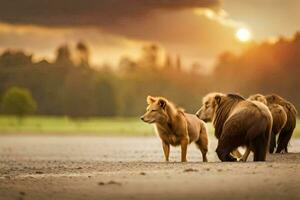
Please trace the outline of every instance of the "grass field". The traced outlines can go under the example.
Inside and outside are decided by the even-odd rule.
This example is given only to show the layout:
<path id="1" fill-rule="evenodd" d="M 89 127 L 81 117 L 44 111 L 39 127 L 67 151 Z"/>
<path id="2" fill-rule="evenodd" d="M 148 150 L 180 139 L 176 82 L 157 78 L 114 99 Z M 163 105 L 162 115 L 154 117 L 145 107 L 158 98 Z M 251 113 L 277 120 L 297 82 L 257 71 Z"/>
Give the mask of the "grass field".
<path id="1" fill-rule="evenodd" d="M 60 117 L 38 116 L 26 117 L 19 121 L 18 118 L 10 116 L 0 116 L 0 134 L 91 134 L 107 136 L 115 135 L 122 136 L 150 136 L 155 135 L 154 130 L 152 125 L 147 124 L 143 122 L 138 118 L 98 118 L 78 119 L 74 119 L 66 117 Z M 294 133 L 294 137 L 300 137 L 300 118 L 297 121 L 297 126 Z M 212 135 L 214 131 L 210 122 L 208 125 L 210 135 L 211 133 Z"/>
<path id="2" fill-rule="evenodd" d="M 21 121 L 17 119 L 19 118 L 8 116 L 0 116 L 0 133 L 8 134 L 12 133 L 29 134 L 27 133 L 34 134 L 87 134 L 110 135 L 129 135 L 136 136 L 140 135 L 142 136 L 153 135 L 153 127 L 143 122 L 137 118 L 98 118 L 78 119 L 74 119 L 66 117 L 54 117 L 44 116 L 24 117 Z"/>

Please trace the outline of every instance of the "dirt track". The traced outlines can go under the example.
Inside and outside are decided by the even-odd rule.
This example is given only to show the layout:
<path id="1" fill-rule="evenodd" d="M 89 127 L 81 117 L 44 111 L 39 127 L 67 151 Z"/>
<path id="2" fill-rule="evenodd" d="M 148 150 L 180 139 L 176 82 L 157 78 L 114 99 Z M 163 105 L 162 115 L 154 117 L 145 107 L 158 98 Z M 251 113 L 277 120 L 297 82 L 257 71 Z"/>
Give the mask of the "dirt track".
<path id="1" fill-rule="evenodd" d="M 155 137 L 128 138 L 124 137 L 94 137 L 90 136 L 84 137 L 79 136 L 73 137 L 37 136 L 0 136 L 0 199 L 273 199 L 300 199 L 300 153 L 292 153 L 285 155 L 268 155 L 268 162 L 252 163 L 219 163 L 214 150 L 217 142 L 212 138 L 208 158 L 210 163 L 203 163 L 200 152 L 192 143 L 188 150 L 188 163 L 180 163 L 180 148 L 171 148 L 171 162 L 167 163 L 163 162 L 163 156 L 159 139 Z M 300 152 L 300 140 L 292 140 L 291 152 Z"/>

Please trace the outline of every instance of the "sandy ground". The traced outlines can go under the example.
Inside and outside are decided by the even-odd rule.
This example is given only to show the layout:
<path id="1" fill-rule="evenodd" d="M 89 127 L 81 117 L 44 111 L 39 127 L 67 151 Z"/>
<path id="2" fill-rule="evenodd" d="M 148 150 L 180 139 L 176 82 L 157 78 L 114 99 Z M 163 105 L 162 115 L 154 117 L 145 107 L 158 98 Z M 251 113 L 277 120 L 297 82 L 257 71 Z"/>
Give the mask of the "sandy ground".
<path id="1" fill-rule="evenodd" d="M 155 137 L 142 137 L 134 138 L 130 137 L 58 136 L 0 136 L 0 199 L 142 199 L 273 199 L 300 199 L 300 154 L 294 152 L 300 152 L 300 140 L 292 140 L 290 149 L 291 153 L 283 155 L 269 155 L 266 162 L 254 163 L 250 161 L 246 163 L 223 163 L 219 162 L 214 151 L 216 144 L 216 140 L 211 138 L 210 150 L 208 155 L 209 163 L 202 163 L 201 153 L 193 144 L 188 147 L 188 163 L 180 163 L 180 148 L 171 148 L 171 162 L 167 163 L 163 161 L 163 155 L 159 139 Z"/>

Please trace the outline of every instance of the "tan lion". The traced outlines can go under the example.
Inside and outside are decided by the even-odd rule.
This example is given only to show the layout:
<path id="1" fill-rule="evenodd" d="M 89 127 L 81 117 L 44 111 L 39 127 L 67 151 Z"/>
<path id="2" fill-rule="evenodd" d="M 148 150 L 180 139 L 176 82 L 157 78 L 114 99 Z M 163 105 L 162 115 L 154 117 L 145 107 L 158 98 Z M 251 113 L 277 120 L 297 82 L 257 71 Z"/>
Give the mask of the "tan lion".
<path id="1" fill-rule="evenodd" d="M 187 147 L 191 142 L 195 142 L 197 146 L 200 150 L 202 154 L 203 162 L 207 162 L 208 140 L 208 132 L 205 123 L 194 115 L 186 113 L 181 109 L 177 107 L 172 103 L 166 99 L 162 97 L 157 97 L 147 96 L 147 102 L 148 104 L 146 113 L 140 118 L 147 123 L 154 124 L 157 132 L 162 141 L 162 145 L 166 161 L 170 161 L 169 160 L 170 145 L 174 146 L 181 145 L 181 162 L 186 162 Z"/>

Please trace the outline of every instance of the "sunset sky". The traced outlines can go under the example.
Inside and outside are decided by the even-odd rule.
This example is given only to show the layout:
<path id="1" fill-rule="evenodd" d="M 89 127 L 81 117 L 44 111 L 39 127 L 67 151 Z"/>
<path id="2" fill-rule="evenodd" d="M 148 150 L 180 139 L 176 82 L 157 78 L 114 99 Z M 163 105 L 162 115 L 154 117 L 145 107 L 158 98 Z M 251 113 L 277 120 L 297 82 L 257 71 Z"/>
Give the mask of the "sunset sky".
<path id="1" fill-rule="evenodd" d="M 263 40 L 273 40 L 280 36 L 291 37 L 295 32 L 300 30 L 300 0 L 253 0 L 249 1 L 237 0 L 116 0 L 27 0 L 20 1 L 13 0 L 0 0 L 0 52 L 7 48 L 22 49 L 37 55 L 36 59 L 42 58 L 53 59 L 55 49 L 62 44 L 68 43 L 73 45 L 80 40 L 85 41 L 91 49 L 92 55 L 91 59 L 93 64 L 98 65 L 102 63 L 108 63 L 117 64 L 120 55 L 127 55 L 135 58 L 139 56 L 139 52 L 142 45 L 148 42 L 154 42 L 160 45 L 173 55 L 181 55 L 184 64 L 189 64 L 196 61 L 208 66 L 213 63 L 217 55 L 226 50 L 239 51 L 251 40 L 259 42 Z M 245 41 L 237 38 L 237 31 L 242 28 L 249 32 L 252 36 Z"/>

